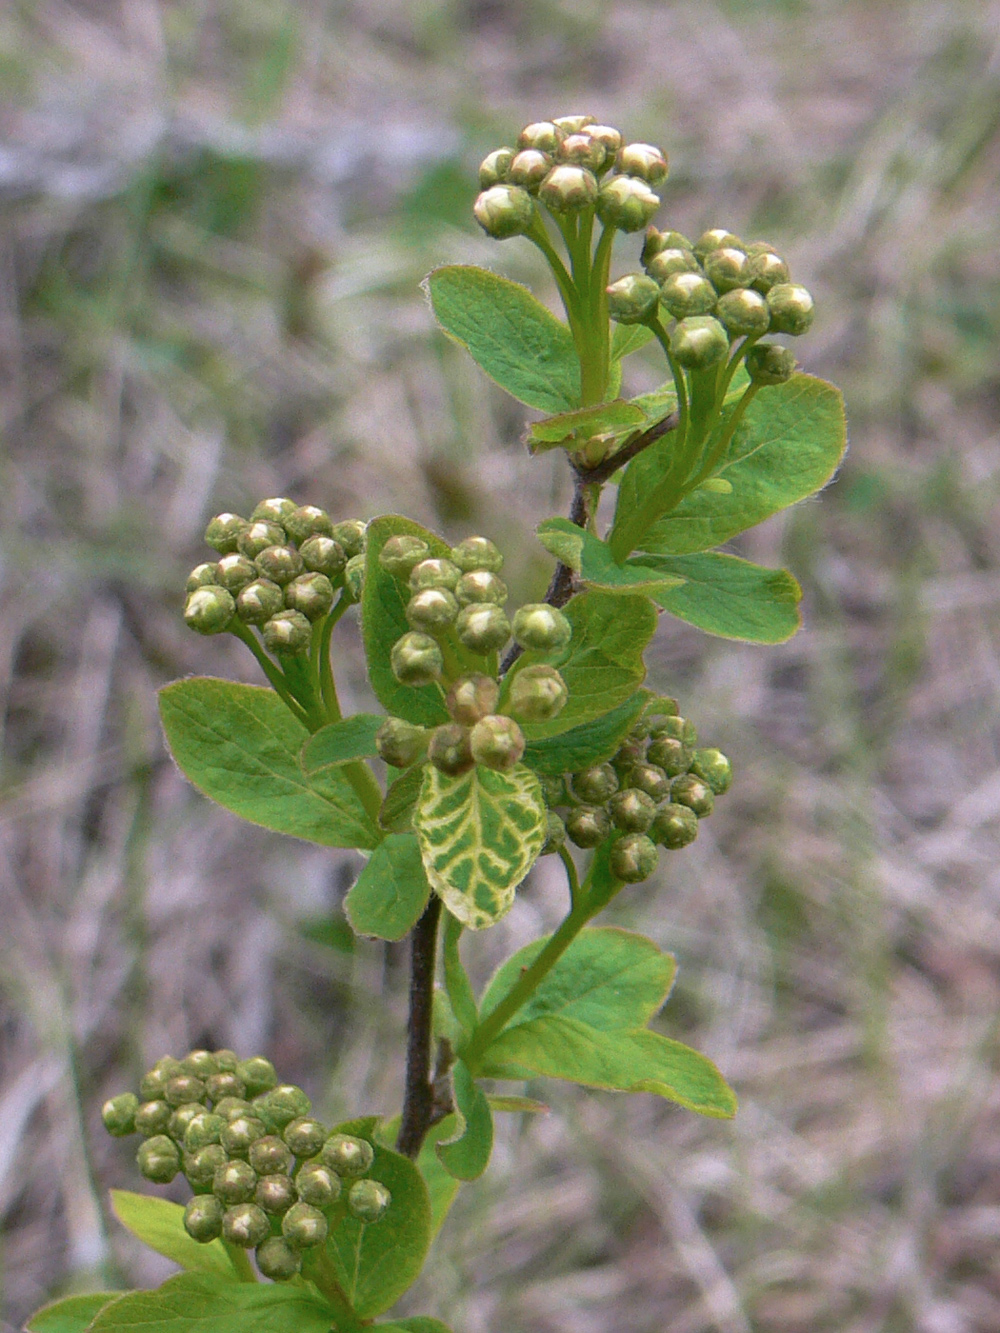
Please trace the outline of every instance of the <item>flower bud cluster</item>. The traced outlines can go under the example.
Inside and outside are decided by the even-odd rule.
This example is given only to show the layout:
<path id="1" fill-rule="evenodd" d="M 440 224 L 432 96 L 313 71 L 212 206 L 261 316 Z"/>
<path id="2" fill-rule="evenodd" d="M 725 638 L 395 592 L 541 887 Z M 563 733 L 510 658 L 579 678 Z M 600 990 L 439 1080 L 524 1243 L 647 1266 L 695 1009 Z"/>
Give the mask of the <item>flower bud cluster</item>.
<path id="1" fill-rule="evenodd" d="M 106 1129 L 117 1138 L 139 1132 L 143 1138 L 135 1159 L 144 1178 L 164 1185 L 182 1173 L 195 1193 L 184 1213 L 184 1226 L 194 1240 L 205 1243 L 221 1237 L 232 1244 L 255 1251 L 258 1268 L 265 1277 L 287 1281 L 301 1270 L 303 1251 L 324 1242 L 329 1230 L 346 1212 L 365 1223 L 378 1222 L 392 1202 L 388 1189 L 368 1175 L 374 1161 L 373 1145 L 364 1138 L 331 1131 L 312 1116 L 309 1098 L 297 1085 L 279 1084 L 273 1065 L 262 1056 L 241 1060 L 231 1050 L 194 1050 L 180 1060 L 165 1056 L 142 1078 L 138 1096 L 127 1092 L 106 1102 L 101 1113 Z"/>
<path id="2" fill-rule="evenodd" d="M 644 274 L 629 274 L 608 286 L 609 314 L 620 323 L 639 323 L 655 317 L 661 306 L 676 322 L 670 335 L 671 349 L 679 364 L 689 369 L 705 369 L 725 358 L 733 342 L 747 337 L 757 345 L 748 353 L 747 367 L 752 379 L 762 384 L 782 383 L 790 377 L 795 363 L 791 352 L 777 344 L 756 344 L 765 333 L 802 335 L 811 327 L 815 302 L 806 288 L 792 282 L 787 264 L 767 242 L 745 243 L 724 228 L 708 230 L 694 243 L 676 231 L 661 232 L 650 226 L 642 252 Z"/>
<path id="3" fill-rule="evenodd" d="M 556 667 L 542 662 L 524 667 L 515 676 L 501 708 L 501 684 L 495 668 L 487 674 L 495 654 L 512 639 L 522 648 L 543 656 L 561 656 L 569 646 L 572 625 L 563 612 L 542 602 L 522 605 L 511 618 L 505 609 L 508 593 L 500 574 L 504 558 L 494 543 L 479 535 L 467 538 L 451 549 L 448 558 L 434 557 L 422 538 L 402 535 L 389 539 L 379 554 L 379 564 L 403 584 L 409 596 L 405 614 L 412 629 L 399 638 L 391 651 L 391 667 L 399 683 L 416 687 L 437 683 L 446 690 L 445 701 L 452 722 L 428 730 L 392 716 L 381 728 L 376 741 L 379 754 L 389 764 L 403 768 L 428 759 L 443 772 L 457 776 L 476 764 L 506 772 L 520 761 L 526 744 L 519 722 L 548 720 L 557 716 L 569 699 L 566 684 Z M 483 671 L 466 674 L 449 673 L 447 665 L 459 647 L 481 658 Z"/>
<path id="4" fill-rule="evenodd" d="M 550 811 L 548 840 L 543 851 L 558 851 L 566 839 L 582 848 L 595 848 L 614 834 L 618 835 L 610 853 L 612 871 L 623 882 L 639 882 L 650 877 L 658 865 L 658 846 L 672 850 L 684 847 L 696 839 L 699 821 L 713 812 L 715 798 L 728 791 L 733 776 L 729 759 L 715 748 L 698 748 L 695 724 L 675 713 L 664 712 L 671 702 L 659 700 L 656 713 L 637 722 L 610 761 L 571 773 L 542 779 L 543 792 Z"/>
<path id="5" fill-rule="evenodd" d="M 483 161 L 478 172 L 481 189 L 472 212 L 486 233 L 498 240 L 527 233 L 535 222 L 538 203 L 559 218 L 592 209 L 606 226 L 629 232 L 642 230 L 651 220 L 662 202 L 654 190 L 668 177 L 668 158 L 657 146 L 641 143 L 625 143 L 622 133 L 613 127 L 596 123 L 592 116 L 572 115 L 527 125 L 521 130 L 515 146 L 495 149 Z"/>
<path id="6" fill-rule="evenodd" d="M 297 654 L 309 650 L 313 623 L 324 618 L 331 610 L 337 588 L 344 588 L 353 601 L 359 596 L 366 526 L 355 519 L 335 523 L 324 510 L 279 496 L 258 503 L 248 520 L 229 512 L 214 516 L 206 529 L 205 540 L 220 556 L 217 561 L 200 564 L 191 572 L 186 584 L 185 622 L 198 633 L 213 634 L 243 626 L 259 628 L 265 648 L 273 654 Z"/>

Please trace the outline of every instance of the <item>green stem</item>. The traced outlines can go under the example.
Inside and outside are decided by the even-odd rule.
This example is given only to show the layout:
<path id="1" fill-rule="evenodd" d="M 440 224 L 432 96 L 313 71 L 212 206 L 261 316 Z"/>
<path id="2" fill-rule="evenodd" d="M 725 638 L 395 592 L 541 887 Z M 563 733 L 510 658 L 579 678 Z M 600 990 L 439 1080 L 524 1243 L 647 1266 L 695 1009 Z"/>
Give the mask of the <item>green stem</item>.
<path id="1" fill-rule="evenodd" d="M 283 673 L 268 657 L 250 629 L 241 622 L 237 621 L 231 624 L 229 630 L 249 647 L 273 687 L 291 711 L 301 723 L 309 728 L 310 724 L 309 715 L 290 692 Z"/>
<path id="2" fill-rule="evenodd" d="M 353 603 L 342 589 L 339 600 L 322 623 L 322 629 L 317 648 L 318 685 L 329 720 L 334 721 L 339 720 L 342 716 L 330 659 L 330 647 L 333 629 L 348 608 Z"/>
<path id="3" fill-rule="evenodd" d="M 581 889 L 575 864 L 567 848 L 563 846 L 559 848 L 558 853 L 566 871 L 570 892 L 571 910 L 575 909 L 580 905 Z"/>
<path id="4" fill-rule="evenodd" d="M 747 408 L 761 385 L 751 383 L 726 422 L 725 428 L 720 434 L 699 470 L 686 487 L 685 492 L 693 490 L 711 475 L 730 443 L 737 427 Z"/>
<path id="5" fill-rule="evenodd" d="M 576 290 L 571 277 L 558 253 L 553 246 L 540 218 L 537 215 L 530 230 L 525 234 L 525 238 L 535 244 L 546 258 L 557 284 L 571 330 L 576 342 L 580 321 L 580 312 Z"/>
<path id="6" fill-rule="evenodd" d="M 223 1244 L 227 1254 L 241 1282 L 246 1283 L 256 1283 L 258 1279 L 251 1264 L 246 1250 L 227 1241 L 223 1240 Z"/>
<path id="7" fill-rule="evenodd" d="M 466 1034 L 472 1034 L 478 1022 L 478 1009 L 470 981 L 460 957 L 459 941 L 463 931 L 462 924 L 450 913 L 446 913 L 443 935 L 443 958 L 445 987 L 455 1016 Z"/>

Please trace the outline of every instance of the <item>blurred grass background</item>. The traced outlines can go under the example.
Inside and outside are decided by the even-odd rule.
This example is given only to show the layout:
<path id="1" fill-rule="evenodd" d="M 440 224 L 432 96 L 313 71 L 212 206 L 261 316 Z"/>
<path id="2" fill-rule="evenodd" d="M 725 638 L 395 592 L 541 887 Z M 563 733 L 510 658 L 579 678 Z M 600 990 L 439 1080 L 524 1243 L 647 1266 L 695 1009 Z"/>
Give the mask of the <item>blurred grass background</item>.
<path id="1" fill-rule="evenodd" d="M 1000 7 L 995 0 L 699 0 L 673 5 L 626 0 L 10 0 L 0 8 L 0 718 L 0 1189 L 2 1314 L 15 1327 L 49 1294 L 159 1280 L 169 1271 L 108 1220 L 107 1187 L 138 1184 L 129 1153 L 102 1134 L 97 1110 L 161 1053 L 205 1044 L 268 1052 L 330 1118 L 397 1105 L 405 983 L 403 950 L 346 942 L 337 908 L 355 863 L 242 825 L 190 791 L 167 762 L 156 722 L 155 688 L 190 671 L 255 679 L 253 663 L 236 642 L 196 639 L 180 623 L 180 590 L 210 513 L 285 492 L 349 518 L 398 508 L 454 537 L 481 530 L 505 544 L 515 594 L 539 594 L 549 568 L 530 531 L 570 493 L 560 459 L 526 460 L 520 411 L 435 333 L 417 283 L 438 262 L 482 262 L 550 291 L 527 246 L 486 242 L 469 217 L 477 160 L 529 120 L 583 109 L 669 149 L 673 165 L 660 222 L 690 233 L 715 224 L 778 244 L 820 303 L 816 330 L 796 348 L 804 366 L 846 389 L 853 450 L 830 491 L 745 537 L 739 549 L 762 562 L 785 560 L 805 585 L 806 629 L 775 650 L 731 645 L 664 623 L 652 675 L 737 762 L 738 783 L 693 847 L 616 903 L 608 919 L 644 930 L 679 955 L 680 982 L 661 1022 L 717 1059 L 742 1098 L 734 1124 L 709 1123 L 658 1102 L 538 1086 L 555 1113 L 526 1123 L 507 1117 L 488 1177 L 462 1194 L 408 1310 L 435 1313 L 465 1333 L 995 1333 L 1000 1326 L 1000 925 L 998 325 L 1000 321 Z M 556 919 L 563 892 L 544 863 L 505 922 L 466 950 L 477 974 Z M 347 701 L 367 702 L 359 654 L 348 630 L 338 634 Z M 632 389 L 656 383 L 656 363 L 635 358 Z M 636 267 L 636 245 L 623 242 L 616 273 Z"/>

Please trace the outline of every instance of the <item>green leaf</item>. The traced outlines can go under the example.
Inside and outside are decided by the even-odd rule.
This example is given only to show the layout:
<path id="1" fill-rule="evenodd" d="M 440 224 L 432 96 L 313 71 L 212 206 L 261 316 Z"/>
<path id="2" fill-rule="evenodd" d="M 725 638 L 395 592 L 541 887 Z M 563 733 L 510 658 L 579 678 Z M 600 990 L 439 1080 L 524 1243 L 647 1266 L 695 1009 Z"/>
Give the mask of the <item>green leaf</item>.
<path id="1" fill-rule="evenodd" d="M 412 830 L 412 817 L 422 784 L 422 766 L 418 764 L 400 774 L 389 787 L 379 813 L 379 825 L 388 832 L 406 832 Z"/>
<path id="2" fill-rule="evenodd" d="M 303 769 L 309 776 L 320 770 L 376 755 L 375 735 L 386 720 L 384 715 L 358 713 L 323 727 L 308 738 L 302 748 L 300 760 Z"/>
<path id="3" fill-rule="evenodd" d="M 449 1327 L 435 1318 L 424 1316 L 419 1316 L 389 1323 L 380 1323 L 374 1327 L 386 1333 L 437 1333 L 451 1333 Z"/>
<path id="4" fill-rule="evenodd" d="M 501 387 L 528 406 L 553 414 L 579 407 L 581 397 L 579 360 L 569 328 L 549 312 L 526 288 L 476 266 L 444 266 L 433 271 L 424 282 L 435 316 L 446 334 L 469 352 L 478 365 Z"/>
<path id="5" fill-rule="evenodd" d="M 459 1059 L 453 1070 L 453 1089 L 456 1108 L 457 1134 L 453 1139 L 437 1144 L 437 1154 L 447 1171 L 459 1180 L 470 1181 L 479 1178 L 488 1167 L 493 1145 L 493 1123 L 491 1110 L 486 1096 L 476 1084 L 465 1062 Z"/>
<path id="6" fill-rule="evenodd" d="M 646 418 L 642 409 L 625 400 L 618 399 L 602 404 L 552 416 L 530 424 L 523 438 L 530 451 L 535 454 L 559 447 L 572 452 L 581 448 L 597 435 L 628 436 L 644 425 Z"/>
<path id="7" fill-rule="evenodd" d="M 402 939 L 416 923 L 428 900 L 430 889 L 424 870 L 417 840 L 411 833 L 389 834 L 376 848 L 347 895 L 344 906 L 350 924 L 357 934 L 394 941 Z"/>
<path id="8" fill-rule="evenodd" d="M 368 1176 L 386 1186 L 392 1197 L 391 1205 L 376 1224 L 364 1224 L 347 1213 L 331 1231 L 325 1249 L 336 1279 L 349 1303 L 361 1319 L 371 1318 L 391 1307 L 415 1280 L 421 1269 L 431 1240 L 431 1216 L 428 1192 L 419 1170 L 413 1162 L 375 1141 L 375 1159 Z"/>
<path id="9" fill-rule="evenodd" d="M 428 879 L 450 912 L 468 928 L 477 930 L 494 924 L 512 905 L 516 889 L 539 854 L 546 837 L 547 814 L 537 777 L 521 763 L 505 774 L 477 766 L 456 778 L 446 775 L 430 764 L 424 766 L 424 776 L 414 822 Z"/>
<path id="10" fill-rule="evenodd" d="M 550 1110 L 549 1106 L 535 1099 L 516 1095 L 508 1095 L 488 1094 L 487 1099 L 489 1106 L 494 1112 L 528 1114 L 548 1114 Z"/>
<path id="11" fill-rule="evenodd" d="M 750 404 L 724 459 L 713 473 L 732 484 L 728 495 L 700 488 L 687 495 L 673 510 L 653 524 L 636 544 L 643 550 L 670 555 L 707 551 L 822 488 L 832 477 L 846 449 L 846 427 L 842 396 L 832 385 L 811 376 L 796 374 L 784 385 L 762 388 Z M 624 482 L 619 494 L 618 511 L 627 510 L 629 500 Z M 656 449 L 656 445 L 630 463 L 629 472 Z M 630 487 L 650 483 L 638 471 Z"/>
<path id="12" fill-rule="evenodd" d="M 271 689 L 215 679 L 195 677 L 174 682 L 159 691 L 160 714 L 171 753 L 184 774 L 198 790 L 227 809 L 253 823 L 326 846 L 373 848 L 379 840 L 379 832 L 347 778 L 335 768 L 312 779 L 305 777 L 297 758 L 308 733 Z"/>
<path id="13" fill-rule="evenodd" d="M 574 771 L 606 761 L 614 754 L 643 710 L 649 695 L 648 691 L 642 690 L 632 695 L 616 708 L 589 722 L 553 737 L 527 742 L 522 761 L 539 774 L 556 775 Z"/>
<path id="14" fill-rule="evenodd" d="M 652 329 L 645 325 L 635 324 L 631 325 L 615 324 L 612 335 L 610 352 L 612 360 L 620 360 L 638 350 L 649 343 L 654 337 Z"/>
<path id="15" fill-rule="evenodd" d="M 602 716 L 631 696 L 646 677 L 642 654 L 656 630 L 657 614 L 647 596 L 590 590 L 572 598 L 563 611 L 572 624 L 572 637 L 565 659 L 555 662 L 569 690 L 568 702 L 557 717 L 547 722 L 522 723 L 522 729 L 529 742 L 561 734 Z M 523 653 L 504 679 L 501 707 L 518 672 L 533 663 L 553 660 L 545 655 L 530 651 Z"/>
<path id="16" fill-rule="evenodd" d="M 711 552 L 678 557 L 642 556 L 629 561 L 636 567 L 653 568 L 683 577 L 685 581 L 681 587 L 653 591 L 650 595 L 671 614 L 711 634 L 726 638 L 768 644 L 784 642 L 797 632 L 801 624 L 799 605 L 802 595 L 800 586 L 787 570 L 765 568 L 731 555 Z"/>
<path id="17" fill-rule="evenodd" d="M 47 1305 L 33 1314 L 25 1326 L 29 1333 L 84 1333 L 98 1313 L 111 1303 L 122 1298 L 122 1292 L 109 1293 L 105 1292 L 71 1296 Z"/>
<path id="18" fill-rule="evenodd" d="M 185 1273 L 170 1279 L 156 1290 L 133 1292 L 105 1307 L 89 1326 L 87 1333 L 329 1333 L 332 1321 L 330 1305 L 302 1287 L 275 1283 L 235 1284 L 207 1274 Z"/>
<path id="19" fill-rule="evenodd" d="M 112 1209 L 119 1221 L 141 1241 L 155 1251 L 187 1270 L 209 1274 L 234 1282 L 241 1280 L 221 1240 L 204 1243 L 197 1242 L 190 1237 L 183 1226 L 184 1207 L 158 1197 L 113 1189 L 110 1193 Z"/>
<path id="20" fill-rule="evenodd" d="M 682 577 L 632 562 L 620 564 L 616 561 L 608 545 L 591 533 L 562 517 L 555 517 L 543 521 L 536 530 L 539 541 L 550 553 L 580 576 L 589 585 L 609 590 L 645 591 L 653 597 L 665 589 L 678 586 L 684 582 Z"/>
<path id="21" fill-rule="evenodd" d="M 665 1002 L 675 977 L 675 959 L 646 937 L 614 926 L 583 929 L 507 1027 L 517 1026 L 543 1016 L 558 1015 L 573 1018 L 601 1031 L 643 1028 Z M 526 945 L 503 963 L 489 984 L 481 1003 L 482 1016 L 488 1015 L 547 944 L 548 936 Z"/>
<path id="22" fill-rule="evenodd" d="M 429 1129 L 416 1160 L 416 1164 L 428 1191 L 431 1213 L 431 1241 L 436 1237 L 458 1192 L 461 1182 L 446 1170 L 437 1156 L 437 1144 L 454 1136 L 458 1120 L 454 1114 L 449 1114 Z M 391 1148 L 398 1133 L 400 1119 L 398 1115 L 378 1126 L 378 1140 Z"/>
<path id="23" fill-rule="evenodd" d="M 488 1049 L 480 1073 L 494 1078 L 523 1078 L 526 1073 L 563 1079 L 599 1089 L 653 1093 L 702 1114 L 726 1118 L 735 1114 L 736 1098 L 713 1063 L 706 1057 L 684 1045 L 647 1029 L 603 1031 L 572 1017 L 554 1013 L 506 1029 Z"/>

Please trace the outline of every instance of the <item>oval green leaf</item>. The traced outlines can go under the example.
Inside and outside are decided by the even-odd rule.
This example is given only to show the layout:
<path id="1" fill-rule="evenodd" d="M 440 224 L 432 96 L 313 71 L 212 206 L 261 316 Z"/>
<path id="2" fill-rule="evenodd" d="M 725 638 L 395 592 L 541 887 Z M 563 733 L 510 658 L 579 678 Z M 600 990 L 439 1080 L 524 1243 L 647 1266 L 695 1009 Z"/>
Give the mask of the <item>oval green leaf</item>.
<path id="1" fill-rule="evenodd" d="M 187 1270 L 214 1275 L 235 1283 L 240 1279 L 221 1240 L 204 1243 L 197 1242 L 189 1236 L 183 1225 L 184 1207 L 158 1197 L 114 1189 L 110 1193 L 112 1209 L 121 1224 L 147 1246 Z"/>
<path id="2" fill-rule="evenodd" d="M 479 1178 L 488 1167 L 493 1145 L 493 1122 L 491 1109 L 487 1097 L 477 1085 L 464 1061 L 459 1060 L 453 1070 L 453 1088 L 456 1111 L 456 1136 L 450 1140 L 438 1143 L 436 1151 L 447 1172 L 460 1180 L 469 1181 Z"/>
<path id="3" fill-rule="evenodd" d="M 27 1333 L 84 1333 L 98 1313 L 114 1301 L 121 1299 L 124 1293 L 93 1293 L 71 1296 L 45 1306 L 33 1314 L 25 1326 Z"/>
<path id="4" fill-rule="evenodd" d="M 385 715 L 358 713 L 327 725 L 308 737 L 302 748 L 299 760 L 304 771 L 310 775 L 320 770 L 377 755 L 375 737 L 385 720 Z"/>
<path id="5" fill-rule="evenodd" d="M 633 568 L 657 570 L 678 576 L 684 581 L 678 586 L 652 590 L 650 595 L 670 614 L 715 636 L 756 643 L 773 644 L 787 641 L 801 626 L 800 602 L 802 594 L 800 586 L 788 571 L 763 567 L 731 555 L 718 552 L 706 552 L 684 556 L 641 556 L 628 561 Z"/>
<path id="6" fill-rule="evenodd" d="M 89 1326 L 87 1333 L 329 1333 L 333 1316 L 329 1304 L 300 1287 L 274 1283 L 229 1283 L 207 1274 L 186 1273 L 173 1277 L 156 1290 L 133 1292 L 105 1307 Z"/>
<path id="7" fill-rule="evenodd" d="M 353 930 L 360 935 L 394 941 L 402 939 L 416 923 L 426 905 L 430 891 L 417 840 L 411 833 L 395 833 L 386 837 L 373 852 L 345 899 L 344 908 Z"/>

